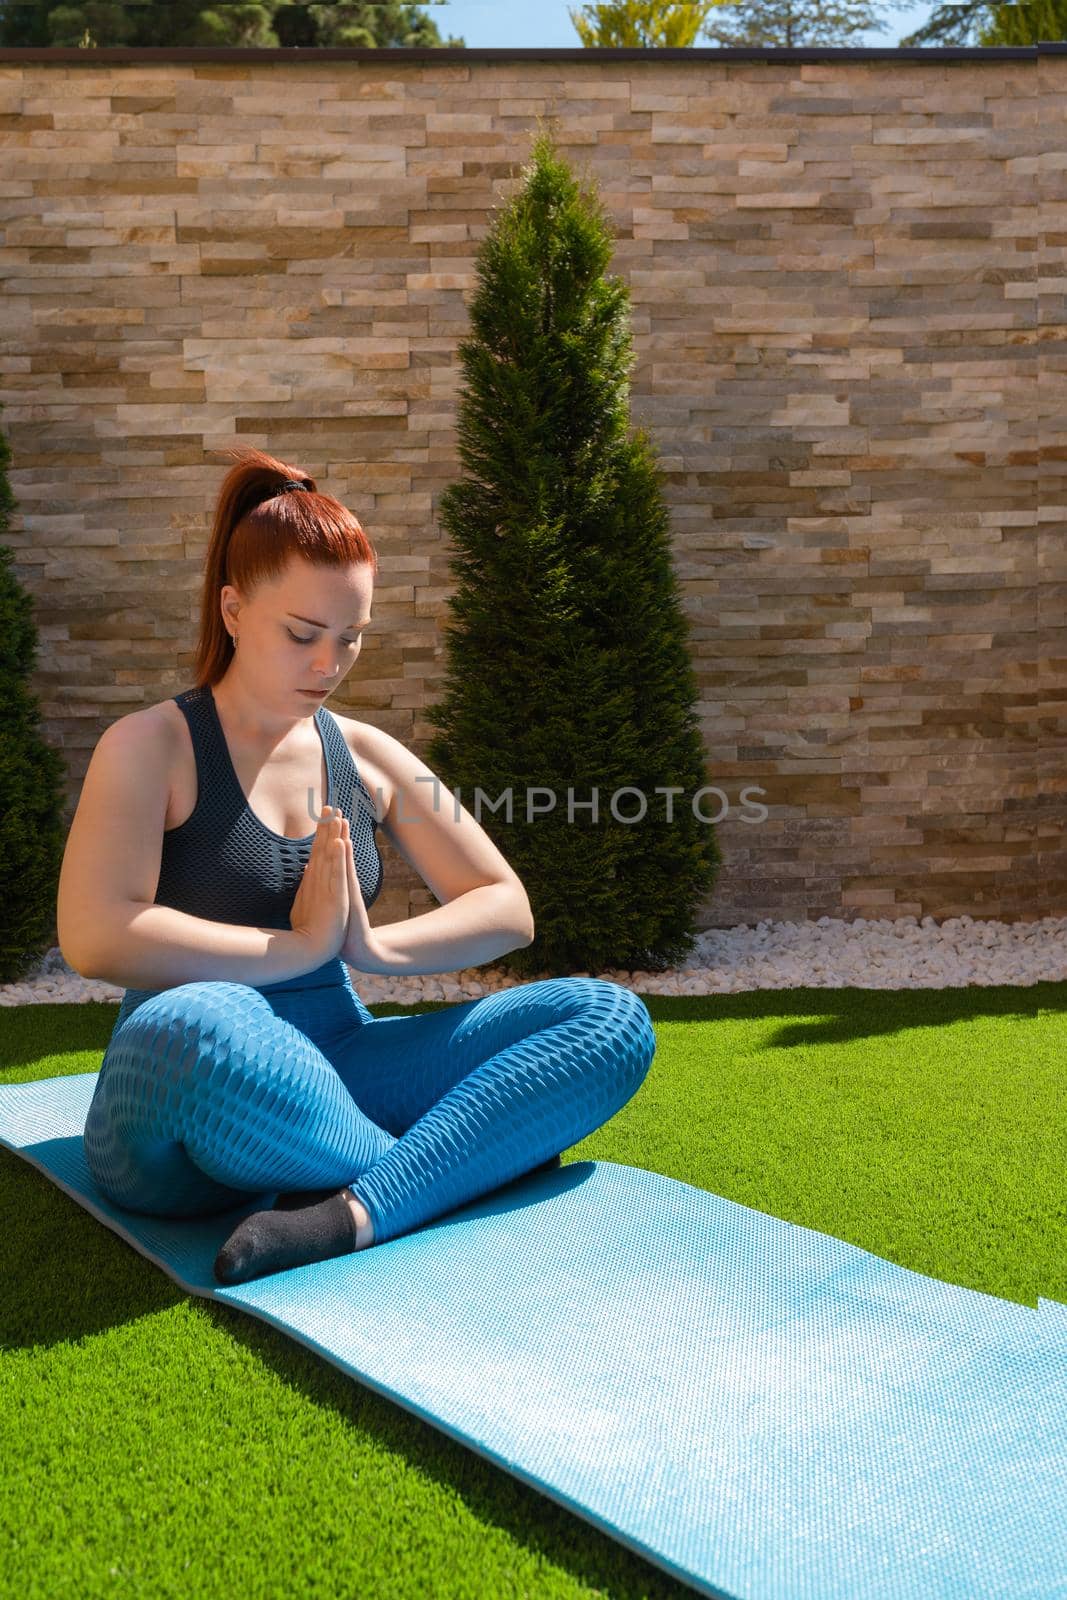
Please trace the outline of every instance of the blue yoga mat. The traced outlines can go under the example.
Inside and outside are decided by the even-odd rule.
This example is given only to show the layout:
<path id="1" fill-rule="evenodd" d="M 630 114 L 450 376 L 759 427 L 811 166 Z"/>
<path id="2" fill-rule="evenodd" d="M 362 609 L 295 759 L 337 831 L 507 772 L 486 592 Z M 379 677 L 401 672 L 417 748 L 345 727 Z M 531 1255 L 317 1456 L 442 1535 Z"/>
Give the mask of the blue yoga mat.
<path id="1" fill-rule="evenodd" d="M 172 1221 L 120 1211 L 96 1192 L 83 1162 L 82 1135 L 96 1073 L 0 1087 L 0 1143 L 30 1162 L 189 1292 L 224 1301 L 273 1325 L 703 1594 L 752 1600 L 1067 1600 L 1067 1307 L 1048 1300 L 1037 1310 L 911 1272 L 850 1244 L 655 1173 L 604 1161 L 581 1161 L 521 1179 L 403 1237 L 365 1251 L 223 1288 L 211 1276 L 215 1252 L 237 1220 L 264 1200 L 213 1218 Z"/>

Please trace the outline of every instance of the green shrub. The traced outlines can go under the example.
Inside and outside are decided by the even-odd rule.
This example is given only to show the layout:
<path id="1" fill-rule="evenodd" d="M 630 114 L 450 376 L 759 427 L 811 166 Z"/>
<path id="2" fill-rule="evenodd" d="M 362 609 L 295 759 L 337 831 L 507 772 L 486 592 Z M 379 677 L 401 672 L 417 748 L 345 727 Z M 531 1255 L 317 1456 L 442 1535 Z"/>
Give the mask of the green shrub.
<path id="1" fill-rule="evenodd" d="M 662 971 L 692 950 L 696 909 L 713 884 L 720 860 L 712 825 L 695 815 L 692 797 L 709 781 L 695 707 L 697 690 L 671 555 L 668 511 L 646 431 L 628 438 L 629 294 L 621 279 L 605 277 L 613 237 L 595 199 L 586 198 L 541 131 L 521 191 L 493 222 L 477 253 L 478 286 L 470 307 L 472 334 L 458 348 L 465 381 L 457 419 L 458 449 L 467 476 L 446 488 L 439 501 L 455 585 L 445 632 L 447 663 L 443 700 L 426 713 L 436 730 L 426 758 L 485 828 L 524 883 L 536 921 L 535 943 L 503 958 L 515 973 L 633 968 Z M 489 808 L 512 789 L 512 821 Z M 538 816 L 536 788 L 554 795 L 554 809 Z M 660 788 L 675 787 L 673 821 Z M 599 818 L 583 806 L 599 790 Z"/>
<path id="2" fill-rule="evenodd" d="M 28 685 L 37 649 L 37 632 L 32 617 L 32 602 L 13 571 L 14 555 L 9 547 L 0 543 L 0 983 L 17 982 L 27 974 L 54 942 L 57 889 L 65 837 L 62 814 L 65 767 L 60 755 L 43 741 L 37 702 Z M 7 530 L 16 502 L 6 479 L 11 454 L 5 435 L 0 431 L 0 535 Z"/>

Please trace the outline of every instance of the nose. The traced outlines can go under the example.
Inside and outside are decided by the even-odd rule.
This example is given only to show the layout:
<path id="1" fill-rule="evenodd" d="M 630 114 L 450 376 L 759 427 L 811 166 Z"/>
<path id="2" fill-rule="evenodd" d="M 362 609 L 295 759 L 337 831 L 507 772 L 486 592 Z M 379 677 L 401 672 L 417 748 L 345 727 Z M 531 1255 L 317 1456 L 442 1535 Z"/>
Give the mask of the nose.
<path id="1" fill-rule="evenodd" d="M 316 658 L 312 670 L 318 677 L 331 682 L 337 675 L 338 669 L 336 655 L 328 653 L 325 649 L 322 654 L 316 653 Z"/>

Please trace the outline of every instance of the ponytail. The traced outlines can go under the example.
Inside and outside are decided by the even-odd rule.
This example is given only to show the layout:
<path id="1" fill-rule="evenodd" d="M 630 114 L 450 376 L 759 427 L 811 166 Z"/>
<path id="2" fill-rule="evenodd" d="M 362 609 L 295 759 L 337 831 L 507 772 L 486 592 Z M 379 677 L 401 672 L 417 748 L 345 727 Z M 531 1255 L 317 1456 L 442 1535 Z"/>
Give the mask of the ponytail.
<path id="1" fill-rule="evenodd" d="M 220 597 L 223 586 L 229 583 L 249 597 L 259 583 L 279 577 L 295 554 L 317 565 L 339 567 L 368 563 L 377 575 L 378 558 L 358 519 L 335 498 L 318 490 L 312 477 L 253 447 L 233 447 L 225 453 L 237 458 L 223 479 L 216 499 L 212 530 L 204 568 L 199 631 L 194 662 L 195 686 L 214 685 L 222 678 L 232 658 L 232 642 L 221 613 Z M 308 492 L 295 492 L 282 486 L 297 481 Z"/>

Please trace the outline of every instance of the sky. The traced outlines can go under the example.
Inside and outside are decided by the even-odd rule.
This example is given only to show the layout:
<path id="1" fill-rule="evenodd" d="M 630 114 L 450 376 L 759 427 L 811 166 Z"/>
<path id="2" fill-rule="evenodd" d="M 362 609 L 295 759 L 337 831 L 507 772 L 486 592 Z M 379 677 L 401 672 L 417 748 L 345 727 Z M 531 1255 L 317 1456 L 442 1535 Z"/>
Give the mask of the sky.
<path id="1" fill-rule="evenodd" d="M 581 48 L 581 43 L 568 14 L 570 9 L 579 10 L 579 0 L 538 0 L 534 5 L 528 0 L 447 0 L 446 4 L 427 5 L 442 37 L 461 36 L 468 47 L 536 47 Z M 936 6 L 936 0 L 930 0 L 906 9 L 888 6 L 872 0 L 872 9 L 885 19 L 886 26 L 883 32 L 872 31 L 849 40 L 849 47 L 895 46 L 900 38 L 927 20 Z M 709 48 L 709 43 L 696 40 L 697 47 Z"/>

